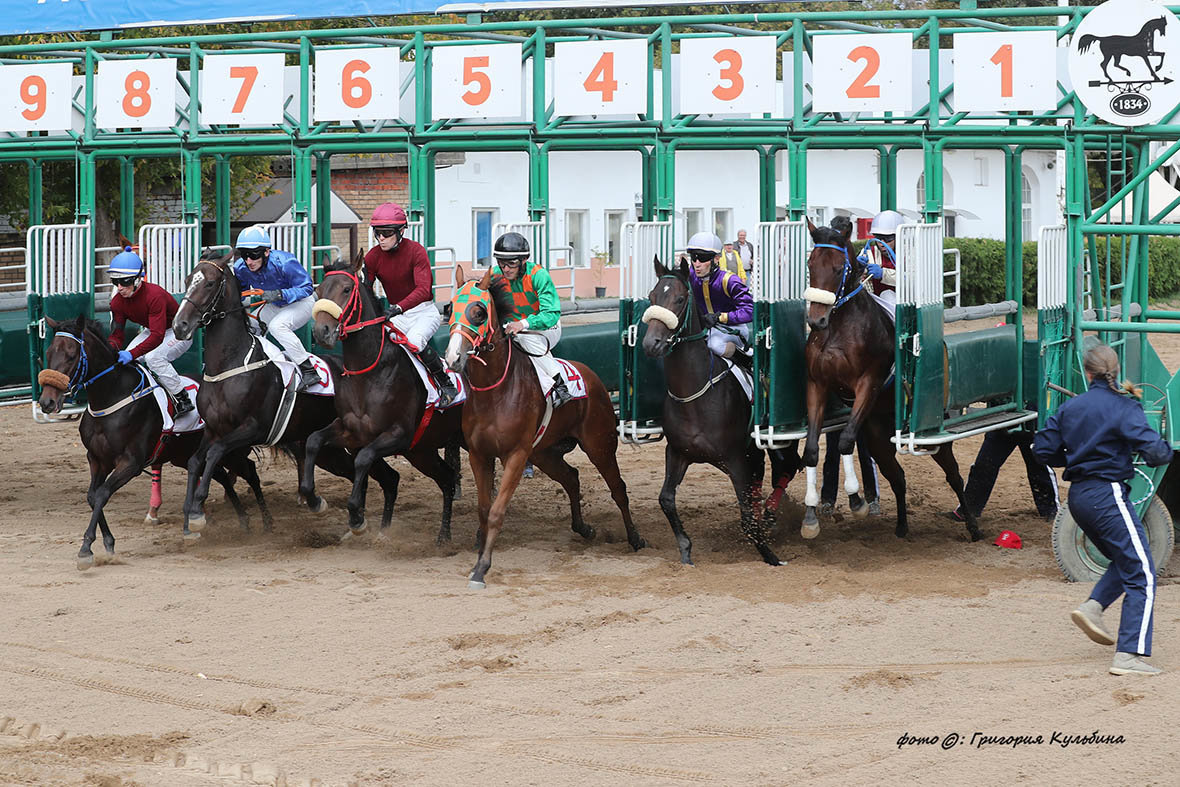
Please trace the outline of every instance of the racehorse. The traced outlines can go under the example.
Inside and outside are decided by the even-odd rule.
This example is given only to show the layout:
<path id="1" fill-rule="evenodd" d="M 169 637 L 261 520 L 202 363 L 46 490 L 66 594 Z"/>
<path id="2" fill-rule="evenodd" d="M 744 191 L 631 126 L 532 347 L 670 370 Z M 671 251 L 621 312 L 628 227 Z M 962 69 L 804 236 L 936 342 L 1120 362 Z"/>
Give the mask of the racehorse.
<path id="1" fill-rule="evenodd" d="M 1149 71 L 1153 80 L 1159 81 L 1159 77 L 1150 61 L 1150 55 L 1160 56 L 1162 68 L 1163 54 L 1154 49 L 1154 39 L 1156 35 L 1164 35 L 1166 26 L 1166 17 L 1161 16 L 1146 22 L 1138 33 L 1132 36 L 1115 35 L 1099 36 L 1088 34 L 1081 37 L 1078 42 L 1078 52 L 1084 54 L 1097 42 L 1103 58 L 1101 65 L 1104 74 L 1111 83 L 1115 81 L 1106 69 L 1113 58 L 1114 66 L 1124 71 L 1129 78 L 1133 72 L 1120 64 L 1122 56 L 1137 57 L 1143 60 Z"/>
<path id="2" fill-rule="evenodd" d="M 268 442 L 291 449 L 302 477 L 305 455 L 304 444 L 309 435 L 336 420 L 336 409 L 332 397 L 297 392 L 289 419 L 284 427 L 276 421 L 286 391 L 280 366 L 270 360 L 258 337 L 248 330 L 246 307 L 241 303 L 239 283 L 231 267 L 232 254 L 221 257 L 207 249 L 186 281 L 186 293 L 172 324 L 175 335 L 182 339 L 190 338 L 198 326 L 204 326 L 205 375 L 196 402 L 207 427 L 204 441 L 188 465 L 189 475 L 185 509 L 190 528 L 201 529 L 206 521 L 202 506 L 208 494 L 211 469 L 228 453 Z M 396 493 L 397 476 L 383 460 L 378 460 L 369 470 L 383 488 L 385 499 L 382 527 L 389 525 Z M 342 448 L 327 446 L 316 457 L 321 467 L 339 476 L 353 479 L 354 461 Z M 312 488 L 301 488 L 300 493 L 311 511 L 321 513 L 328 505 Z M 335 380 L 339 377 L 334 360 L 326 360 Z M 363 522 L 349 520 L 352 528 L 359 528 Z M 274 437 L 270 432 L 281 428 L 281 433 Z"/>
<path id="3" fill-rule="evenodd" d="M 814 244 L 808 260 L 810 285 L 804 296 L 809 301 L 807 321 L 811 329 L 805 348 L 808 430 L 802 460 L 807 472 L 808 487 L 801 535 L 813 539 L 820 532 L 815 508 L 820 499 L 815 490 L 815 470 L 818 458 L 818 441 L 830 393 L 852 401 L 850 418 L 839 436 L 838 451 L 849 461 L 860 428 L 867 430 L 871 454 L 893 490 L 897 503 L 896 535 L 903 538 L 908 532 L 905 476 L 889 438 L 894 428 L 894 396 L 887 394 L 881 397 L 894 360 L 894 324 L 866 289 L 864 268 L 850 248 L 851 223 L 840 230 L 808 224 Z M 982 538 L 976 520 L 963 500 L 964 484 L 950 443 L 942 444 L 933 455 L 957 497 L 972 541 Z"/>
<path id="4" fill-rule="evenodd" d="M 458 268 L 449 324 L 451 333 L 446 356 L 447 368 L 465 375 L 469 397 L 463 412 L 463 431 L 478 492 L 479 506 L 478 557 L 469 579 L 469 588 L 482 589 L 490 566 L 494 541 L 502 528 L 506 511 L 528 460 L 562 485 L 570 500 L 573 531 L 589 541 L 596 533 L 582 518 L 578 472 L 563 457 L 576 445 L 581 447 L 606 482 L 621 513 L 630 546 L 636 551 L 647 545 L 633 525 L 626 488 L 617 465 L 617 423 L 609 396 L 599 377 L 582 363 L 570 363 L 586 382 L 587 396 L 550 411 L 531 360 L 504 332 L 499 315 L 513 313 L 513 298 L 508 281 L 488 270 L 479 281 L 465 281 Z M 499 490 L 493 503 L 494 461 L 498 457 L 504 466 Z"/>
<path id="5" fill-rule="evenodd" d="M 38 405 L 47 415 L 59 410 L 67 393 L 81 389 L 87 390 L 89 405 L 80 422 L 79 430 L 90 468 L 91 480 L 86 498 L 93 512 L 77 560 L 78 568 L 84 570 L 95 563 L 91 546 L 100 527 L 107 556 L 114 556 L 114 540 L 103 511 L 110 496 L 150 465 L 155 473 L 165 461 L 185 468 L 202 440 L 202 431 L 185 432 L 164 439 L 163 418 L 151 389 L 153 385 L 139 365 L 120 365 L 99 324 L 82 316 L 67 322 L 45 319 L 57 331 L 45 353 L 45 366 L 37 378 L 43 388 Z M 273 521 L 264 500 L 256 468 L 245 449 L 225 455 L 223 463 L 213 469 L 212 476 L 225 488 L 226 496 L 236 511 L 243 529 L 248 530 L 248 518 L 233 487 L 236 476 L 246 479 L 259 505 L 267 530 Z M 186 521 L 184 535 L 192 536 Z"/>
<path id="6" fill-rule="evenodd" d="M 351 269 L 345 264 L 326 268 L 324 278 L 318 287 L 314 316 L 313 338 L 327 350 L 340 338 L 343 344 L 343 374 L 338 378 L 335 400 L 338 417 L 327 426 L 309 436 L 301 488 L 314 489 L 314 462 L 323 445 L 343 446 L 353 454 L 357 470 L 349 503 L 350 519 L 363 518 L 368 468 L 374 459 L 396 454 L 405 456 L 413 466 L 436 482 L 443 494 L 443 515 L 437 542 L 441 544 L 451 539 L 450 527 L 457 472 L 451 465 L 439 458 L 438 450 L 461 440 L 462 405 L 437 412 L 427 404 L 427 391 L 407 352 L 395 340 L 395 330 L 381 313 L 371 286 L 358 275 L 365 259 L 360 253 Z"/>
<path id="7" fill-rule="evenodd" d="M 729 475 L 738 499 L 742 531 L 769 565 L 782 565 L 768 541 L 780 497 L 799 466 L 795 451 L 771 450 L 773 490 L 760 519 L 756 510 L 760 501 L 765 469 L 765 456 L 750 438 L 751 403 L 726 363 L 709 350 L 690 282 L 688 260 L 682 257 L 678 269 L 669 269 L 656 257 L 654 261 L 657 282 L 648 296 L 650 304 L 641 319 L 648 325 L 642 347 L 649 357 L 663 357 L 667 391 L 663 412 L 663 428 L 666 439 L 664 483 L 658 500 L 673 530 L 683 564 L 691 564 L 691 540 L 685 531 L 676 507 L 676 491 L 691 463 L 709 463 Z"/>

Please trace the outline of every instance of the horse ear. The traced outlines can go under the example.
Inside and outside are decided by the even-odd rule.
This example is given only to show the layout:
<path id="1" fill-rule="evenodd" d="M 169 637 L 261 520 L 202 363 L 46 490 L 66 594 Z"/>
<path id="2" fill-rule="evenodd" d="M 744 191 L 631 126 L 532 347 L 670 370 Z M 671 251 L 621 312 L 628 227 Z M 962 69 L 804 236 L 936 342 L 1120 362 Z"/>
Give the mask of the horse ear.
<path id="1" fill-rule="evenodd" d="M 658 255 L 654 255 L 654 267 L 657 278 L 659 278 L 669 274 L 669 270 L 663 265 Z"/>
<path id="2" fill-rule="evenodd" d="M 809 231 L 813 238 L 814 239 L 815 234 L 817 230 L 816 226 L 812 221 L 810 217 L 806 218 Z"/>
<path id="3" fill-rule="evenodd" d="M 354 258 L 351 270 L 354 274 L 358 273 L 364 265 L 365 256 L 363 251 L 358 251 Z"/>
<path id="4" fill-rule="evenodd" d="M 843 223 L 841 231 L 841 236 L 842 244 L 846 246 L 850 243 L 853 227 L 852 223 L 849 220 Z"/>
<path id="5" fill-rule="evenodd" d="M 492 268 L 489 267 L 484 274 L 477 286 L 481 289 L 486 291 L 490 289 L 492 277 Z"/>
<path id="6" fill-rule="evenodd" d="M 457 264 L 454 270 L 454 286 L 456 289 L 464 284 L 466 280 L 462 267 Z"/>
<path id="7" fill-rule="evenodd" d="M 58 321 L 47 315 L 46 315 L 44 319 L 49 326 L 56 330 L 63 324 Z"/>
<path id="8" fill-rule="evenodd" d="M 689 279 L 690 267 L 688 259 L 684 256 L 681 256 L 679 263 L 679 273 L 687 282 Z"/>

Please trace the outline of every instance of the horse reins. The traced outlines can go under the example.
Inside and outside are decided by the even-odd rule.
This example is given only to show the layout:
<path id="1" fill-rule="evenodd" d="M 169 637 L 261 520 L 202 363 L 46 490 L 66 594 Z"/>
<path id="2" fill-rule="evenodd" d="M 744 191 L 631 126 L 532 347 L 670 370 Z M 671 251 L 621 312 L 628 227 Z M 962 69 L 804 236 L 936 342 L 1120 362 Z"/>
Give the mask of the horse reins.
<path id="1" fill-rule="evenodd" d="M 844 295 L 844 291 L 849 275 L 852 271 L 851 259 L 847 247 L 824 243 L 816 243 L 812 248 L 826 248 L 836 250 L 843 253 L 845 260 L 839 289 L 834 293 L 835 299 L 830 308 L 834 311 L 864 289 L 868 276 L 861 279 L 855 289 Z"/>
<path id="2" fill-rule="evenodd" d="M 59 330 L 54 336 L 65 336 L 79 343 L 79 359 L 69 380 L 68 387 L 63 393 L 67 396 L 72 395 L 79 389 L 85 389 L 96 381 L 117 368 L 120 364 L 114 363 L 94 376 L 86 379 L 89 366 L 88 359 L 83 339 L 68 332 Z M 157 386 L 148 384 L 148 379 L 144 371 L 138 365 L 134 365 L 135 370 L 140 374 L 140 380 L 129 396 L 109 407 L 96 411 L 91 404 L 86 405 L 88 412 L 94 417 L 102 417 L 111 414 L 151 392 Z M 44 384 L 39 375 L 38 383 Z"/>
<path id="3" fill-rule="evenodd" d="M 388 319 L 383 315 L 377 318 L 366 320 L 360 320 L 363 308 L 360 292 L 361 283 L 358 277 L 350 271 L 338 270 L 325 272 L 325 277 L 332 275 L 344 275 L 349 277 L 353 284 L 353 289 L 349 298 L 341 310 L 338 320 L 338 329 L 341 340 L 345 339 L 349 334 L 370 326 L 386 323 Z M 386 341 L 387 329 L 382 328 L 381 333 L 381 343 L 375 359 L 370 365 L 360 370 L 353 370 L 343 367 L 343 374 L 347 376 L 366 374 L 377 366 L 383 354 Z M 357 319 L 353 322 L 347 322 L 353 317 Z"/>

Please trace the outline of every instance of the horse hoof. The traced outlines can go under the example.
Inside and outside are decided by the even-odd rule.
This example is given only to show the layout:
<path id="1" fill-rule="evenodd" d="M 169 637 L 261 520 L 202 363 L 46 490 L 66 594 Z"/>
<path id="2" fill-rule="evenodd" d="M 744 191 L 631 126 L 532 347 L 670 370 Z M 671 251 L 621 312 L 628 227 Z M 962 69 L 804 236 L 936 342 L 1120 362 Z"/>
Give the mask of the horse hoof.
<path id="1" fill-rule="evenodd" d="M 869 514 L 869 507 L 862 503 L 859 508 L 851 508 L 851 513 L 856 517 L 861 519 L 866 518 Z"/>
<path id="2" fill-rule="evenodd" d="M 327 501 L 321 497 L 317 497 L 318 502 L 314 505 L 309 507 L 310 511 L 317 514 L 325 512 L 329 508 Z"/>
<path id="3" fill-rule="evenodd" d="M 194 542 L 199 541 L 201 537 L 201 533 L 197 532 L 187 532 L 182 535 L 185 542 Z"/>
<path id="4" fill-rule="evenodd" d="M 76 566 L 79 571 L 85 571 L 91 568 L 94 564 L 94 555 L 90 555 L 86 556 L 78 556 Z"/>
<path id="5" fill-rule="evenodd" d="M 473 590 L 482 590 L 486 588 L 486 583 L 481 581 L 469 580 L 468 585 L 468 589 Z"/>
<path id="6" fill-rule="evenodd" d="M 350 522 L 349 531 L 352 535 L 358 536 L 367 532 L 368 528 L 366 520 L 362 518 L 362 519 L 358 525 L 352 525 Z"/>
<path id="7" fill-rule="evenodd" d="M 823 516 L 830 517 L 834 514 L 835 507 L 833 503 L 827 502 L 825 501 L 820 504 L 819 510 L 819 514 Z"/>
<path id="8" fill-rule="evenodd" d="M 804 523 L 800 529 L 801 536 L 805 539 L 814 539 L 819 535 L 820 529 L 819 524 L 810 524 Z"/>
<path id="9" fill-rule="evenodd" d="M 203 530 L 206 525 L 206 517 L 203 513 L 201 514 L 190 518 L 188 525 L 190 530 L 196 532 Z"/>
<path id="10" fill-rule="evenodd" d="M 143 523 L 147 526 L 155 526 L 160 524 L 160 520 L 159 517 L 154 517 L 150 515 L 146 515 Z"/>

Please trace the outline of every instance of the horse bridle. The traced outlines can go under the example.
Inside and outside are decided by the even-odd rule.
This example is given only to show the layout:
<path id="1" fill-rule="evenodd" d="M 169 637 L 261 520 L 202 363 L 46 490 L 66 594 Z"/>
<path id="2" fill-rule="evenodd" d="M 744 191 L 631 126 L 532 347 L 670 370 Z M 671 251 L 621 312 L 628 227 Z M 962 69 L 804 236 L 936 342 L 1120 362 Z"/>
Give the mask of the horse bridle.
<path id="1" fill-rule="evenodd" d="M 677 318 L 677 325 L 669 339 L 665 348 L 659 357 L 667 357 L 679 344 L 703 339 L 709 334 L 705 328 L 694 334 L 687 336 L 682 335 L 687 325 L 687 318 L 693 305 L 694 298 L 691 286 L 688 286 L 688 294 L 682 313 L 671 312 Z M 657 318 L 652 311 L 653 307 L 671 311 L 652 303 L 640 318 L 646 324 Z M 665 279 L 671 279 L 683 284 L 683 280 L 674 274 L 664 274 L 657 279 L 657 283 Z"/>
<path id="2" fill-rule="evenodd" d="M 855 288 L 846 294 L 844 292 L 848 282 L 848 278 L 852 271 L 851 259 L 846 246 L 824 243 L 815 243 L 812 248 L 825 248 L 840 251 L 844 256 L 844 265 L 838 290 L 834 294 L 830 291 L 812 287 L 808 287 L 804 294 L 805 300 L 820 303 L 826 303 L 825 299 L 814 297 L 820 293 L 825 293 L 832 298 L 832 302 L 828 304 L 833 312 L 863 290 L 868 278 L 867 275 L 859 281 Z"/>
<path id="3" fill-rule="evenodd" d="M 230 314 L 240 311 L 246 311 L 254 305 L 248 306 L 239 303 L 237 306 L 217 311 L 219 306 L 225 297 L 226 286 L 225 269 L 221 264 L 212 260 L 200 260 L 197 265 L 204 263 L 212 266 L 218 270 L 222 275 L 220 283 L 212 300 L 204 309 L 199 311 L 197 320 L 201 327 L 208 328 L 213 322 L 223 319 Z M 187 301 L 196 309 L 200 309 L 186 291 L 181 300 L 181 306 Z M 257 291 L 247 291 L 257 295 Z"/>
<path id="4" fill-rule="evenodd" d="M 326 271 L 324 276 L 337 275 L 343 275 L 349 277 L 353 285 L 353 291 L 337 316 L 339 335 L 342 341 L 350 334 L 371 326 L 387 322 L 387 318 L 383 315 L 373 319 L 361 320 L 363 308 L 360 291 L 361 282 L 358 276 L 351 271 L 343 270 Z M 370 365 L 360 370 L 351 370 L 346 367 L 343 368 L 343 374 L 348 376 L 365 374 L 375 368 L 380 361 L 384 350 L 387 330 L 381 329 L 381 344 L 375 359 Z M 355 321 L 349 322 L 354 317 Z"/>
<path id="5" fill-rule="evenodd" d="M 79 344 L 79 358 L 70 377 L 68 388 L 63 392 L 63 396 L 73 396 L 80 389 L 85 389 L 99 379 L 116 369 L 120 364 L 114 363 L 92 377 L 86 378 L 89 368 L 88 356 L 85 350 L 84 339 L 67 331 L 57 330 L 54 335 L 68 337 Z M 108 415 L 120 409 L 125 405 L 142 397 L 154 388 L 143 369 L 135 364 L 134 368 L 140 376 L 140 380 L 129 396 L 117 403 L 100 411 L 96 411 L 91 407 L 87 407 L 93 417 Z"/>

